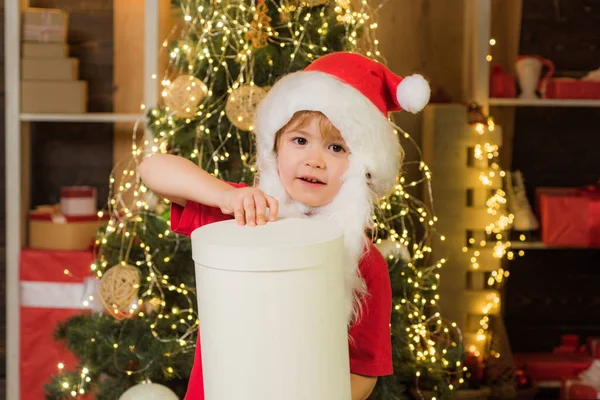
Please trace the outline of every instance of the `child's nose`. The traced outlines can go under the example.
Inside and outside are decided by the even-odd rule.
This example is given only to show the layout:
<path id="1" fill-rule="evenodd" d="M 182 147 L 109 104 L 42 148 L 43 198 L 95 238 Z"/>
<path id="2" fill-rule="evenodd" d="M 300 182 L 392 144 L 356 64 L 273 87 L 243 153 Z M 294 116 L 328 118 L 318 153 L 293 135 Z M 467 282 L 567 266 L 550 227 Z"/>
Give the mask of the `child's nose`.
<path id="1" fill-rule="evenodd" d="M 323 152 L 322 150 L 317 148 L 312 148 L 314 149 L 309 150 L 306 160 L 306 165 L 313 168 L 321 169 L 325 168 L 325 164 Z"/>

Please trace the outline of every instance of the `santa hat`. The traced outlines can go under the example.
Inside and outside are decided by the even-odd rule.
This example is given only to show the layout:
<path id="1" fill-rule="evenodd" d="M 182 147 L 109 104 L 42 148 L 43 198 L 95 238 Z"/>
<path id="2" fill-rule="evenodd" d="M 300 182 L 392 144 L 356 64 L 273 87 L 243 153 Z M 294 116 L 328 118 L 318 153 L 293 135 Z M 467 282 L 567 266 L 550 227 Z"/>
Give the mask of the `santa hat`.
<path id="1" fill-rule="evenodd" d="M 420 75 L 413 75 L 403 78 L 392 73 L 382 64 L 358 54 L 343 52 L 338 52 L 321 57 L 308 66 L 305 70 L 287 75 L 278 81 L 259 105 L 256 120 L 256 132 L 258 148 L 259 171 L 276 167 L 276 158 L 273 152 L 276 132 L 288 123 L 297 111 L 321 111 L 339 131 L 346 142 L 355 161 L 363 164 L 370 181 L 369 186 L 377 196 L 384 196 L 393 188 L 400 165 L 402 154 L 398 139 L 388 121 L 388 112 L 404 110 L 414 113 L 418 112 L 429 102 L 430 90 L 428 82 Z"/>
<path id="2" fill-rule="evenodd" d="M 346 304 L 349 324 L 355 321 L 361 306 L 360 298 L 367 290 L 357 267 L 366 243 L 365 228 L 372 226 L 373 201 L 388 194 L 395 185 L 403 154 L 398 138 L 388 120 L 388 112 L 404 109 L 411 112 L 419 112 L 429 101 L 430 90 L 427 82 L 421 75 L 412 75 L 404 79 L 392 73 L 381 64 L 358 54 L 340 52 L 322 56 L 302 71 L 290 74 L 277 81 L 259 105 L 256 118 L 255 129 L 257 144 L 258 188 L 279 200 L 279 215 L 286 217 L 305 217 L 308 213 L 312 217 L 330 220 L 338 224 L 344 231 Z M 339 130 L 350 151 L 348 168 L 340 191 L 330 203 L 311 210 L 290 198 L 279 179 L 275 146 L 276 133 L 290 121 L 297 111 L 320 111 Z"/>

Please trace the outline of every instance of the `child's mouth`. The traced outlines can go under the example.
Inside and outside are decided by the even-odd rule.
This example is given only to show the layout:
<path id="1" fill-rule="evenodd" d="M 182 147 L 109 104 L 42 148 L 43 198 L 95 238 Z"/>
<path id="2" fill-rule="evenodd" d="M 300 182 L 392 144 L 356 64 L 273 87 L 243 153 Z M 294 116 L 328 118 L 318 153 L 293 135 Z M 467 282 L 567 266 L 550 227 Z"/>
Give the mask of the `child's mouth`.
<path id="1" fill-rule="evenodd" d="M 325 185 L 325 183 L 318 180 L 314 178 L 308 177 L 301 177 L 297 179 L 299 179 L 304 182 L 313 185 Z"/>

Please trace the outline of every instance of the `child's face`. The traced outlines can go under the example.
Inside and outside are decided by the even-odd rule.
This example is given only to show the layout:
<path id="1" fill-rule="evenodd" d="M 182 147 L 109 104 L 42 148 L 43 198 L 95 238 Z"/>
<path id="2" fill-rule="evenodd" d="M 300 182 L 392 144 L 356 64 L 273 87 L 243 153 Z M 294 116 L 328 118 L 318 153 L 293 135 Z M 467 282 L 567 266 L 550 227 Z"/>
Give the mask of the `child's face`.
<path id="1" fill-rule="evenodd" d="M 293 124 L 281 133 L 277 146 L 277 154 L 279 177 L 287 193 L 295 200 L 308 207 L 316 207 L 324 205 L 333 200 L 339 191 L 343 182 L 342 178 L 349 165 L 349 148 L 337 130 L 329 129 L 325 135 L 321 134 L 319 117 L 311 117 L 302 124 Z"/>

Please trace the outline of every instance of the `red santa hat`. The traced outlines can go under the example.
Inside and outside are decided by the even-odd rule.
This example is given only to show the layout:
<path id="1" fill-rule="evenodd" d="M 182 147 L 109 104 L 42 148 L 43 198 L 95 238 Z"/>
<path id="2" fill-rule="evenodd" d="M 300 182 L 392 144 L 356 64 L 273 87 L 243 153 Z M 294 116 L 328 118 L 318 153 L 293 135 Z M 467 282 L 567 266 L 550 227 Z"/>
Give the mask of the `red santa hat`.
<path id="1" fill-rule="evenodd" d="M 305 110 L 322 112 L 340 132 L 346 142 L 355 161 L 363 164 L 371 188 L 377 196 L 384 196 L 394 187 L 403 154 L 397 137 L 388 120 L 388 112 L 404 110 L 414 113 L 418 112 L 429 102 L 430 90 L 428 82 L 420 75 L 413 75 L 403 78 L 394 74 L 382 64 L 356 53 L 339 52 L 320 57 L 302 71 L 286 75 L 275 84 L 258 108 L 255 133 L 257 138 L 259 171 L 272 168 L 277 165 L 273 150 L 276 132 L 284 126 L 296 112 Z"/>

